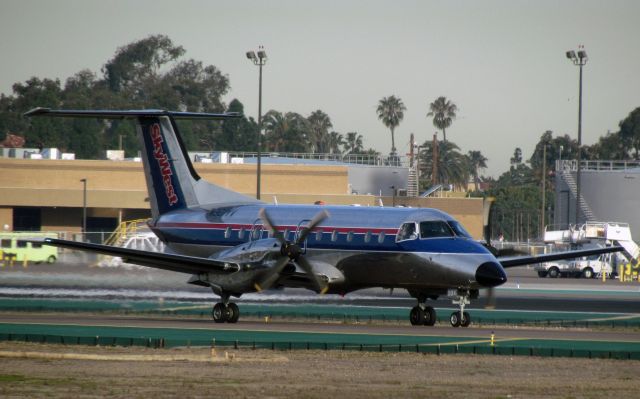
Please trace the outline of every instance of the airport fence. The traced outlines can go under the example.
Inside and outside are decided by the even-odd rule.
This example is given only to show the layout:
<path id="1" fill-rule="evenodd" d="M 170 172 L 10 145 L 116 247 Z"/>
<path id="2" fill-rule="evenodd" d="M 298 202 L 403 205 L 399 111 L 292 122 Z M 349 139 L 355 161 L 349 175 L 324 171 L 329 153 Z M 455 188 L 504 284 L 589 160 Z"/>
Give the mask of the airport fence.
<path id="1" fill-rule="evenodd" d="M 345 343 L 310 341 L 303 342 L 295 341 L 263 341 L 165 339 L 161 337 L 147 337 L 68 336 L 56 335 L 0 333 L 0 341 L 8 341 L 50 344 L 96 346 L 142 347 L 158 349 L 184 347 L 209 347 L 231 350 L 257 350 L 290 351 L 296 350 L 345 351 L 392 353 L 415 353 L 429 355 L 490 355 L 544 357 L 583 358 L 596 359 L 640 360 L 640 351 L 581 349 L 534 346 L 520 346 L 461 344 L 452 345 L 428 344 L 397 344 Z"/>

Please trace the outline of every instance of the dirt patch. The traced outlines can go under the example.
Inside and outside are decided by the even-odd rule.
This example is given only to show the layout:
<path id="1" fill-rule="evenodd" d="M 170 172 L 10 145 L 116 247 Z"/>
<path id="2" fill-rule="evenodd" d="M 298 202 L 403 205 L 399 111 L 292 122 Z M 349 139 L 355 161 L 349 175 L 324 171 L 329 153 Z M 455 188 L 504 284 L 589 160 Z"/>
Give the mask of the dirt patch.
<path id="1" fill-rule="evenodd" d="M 460 398 L 555 397 L 564 398 L 637 397 L 640 362 L 592 359 L 547 358 L 468 355 L 427 355 L 411 353 L 365 353 L 345 351 L 306 351 L 226 350 L 217 348 L 215 362 L 187 360 L 211 357 L 211 348 L 160 349 L 109 347 L 90 347 L 1 342 L 0 348 L 2 352 L 78 355 L 96 355 L 90 358 L 53 356 L 28 357 L 12 356 L 0 359 L 0 397 L 138 397 L 142 398 L 191 397 L 332 398 L 371 398 L 408 397 Z M 140 356 L 132 361 L 128 356 Z"/>

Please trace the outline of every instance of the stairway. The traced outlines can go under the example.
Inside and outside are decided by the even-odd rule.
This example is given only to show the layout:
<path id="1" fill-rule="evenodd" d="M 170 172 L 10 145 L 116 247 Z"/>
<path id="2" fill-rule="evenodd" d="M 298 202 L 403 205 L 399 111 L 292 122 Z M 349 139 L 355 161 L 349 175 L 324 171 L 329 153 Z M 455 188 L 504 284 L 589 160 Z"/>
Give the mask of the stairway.
<path id="1" fill-rule="evenodd" d="M 414 167 L 410 167 L 408 172 L 407 189 L 407 196 L 410 197 L 417 197 L 418 195 L 418 180 L 417 171 Z"/>
<path id="2" fill-rule="evenodd" d="M 562 170 L 562 176 L 564 180 L 569 188 L 574 199 L 577 195 L 577 187 L 576 182 L 570 170 Z M 590 207 L 585 200 L 581 192 L 581 198 L 579 202 L 581 214 L 585 217 L 586 221 L 592 221 L 596 219 Z"/>

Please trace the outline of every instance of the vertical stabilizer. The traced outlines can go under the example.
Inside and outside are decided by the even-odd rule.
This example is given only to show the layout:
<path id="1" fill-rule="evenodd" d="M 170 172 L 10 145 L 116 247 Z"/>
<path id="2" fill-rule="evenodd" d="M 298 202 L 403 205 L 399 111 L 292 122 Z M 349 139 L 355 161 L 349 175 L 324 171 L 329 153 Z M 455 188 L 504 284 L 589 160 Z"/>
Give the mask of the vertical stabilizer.
<path id="1" fill-rule="evenodd" d="M 261 203 L 255 199 L 205 181 L 199 177 L 192 164 L 178 131 L 175 119 L 223 119 L 240 117 L 240 114 L 218 114 L 208 113 L 174 112 L 159 110 L 53 110 L 46 108 L 36 108 L 24 114 L 28 117 L 44 116 L 55 117 L 69 117 L 111 119 L 136 119 L 139 139 L 143 148 L 142 157 L 153 219 L 167 212 L 192 207 L 212 208 L 216 206 L 242 204 Z"/>

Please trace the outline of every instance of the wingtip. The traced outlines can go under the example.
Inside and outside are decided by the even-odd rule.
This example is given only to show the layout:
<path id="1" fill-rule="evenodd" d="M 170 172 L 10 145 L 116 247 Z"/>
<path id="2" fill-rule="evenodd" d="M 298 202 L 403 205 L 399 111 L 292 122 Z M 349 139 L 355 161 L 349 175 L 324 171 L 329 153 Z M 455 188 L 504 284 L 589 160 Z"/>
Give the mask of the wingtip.
<path id="1" fill-rule="evenodd" d="M 30 110 L 23 114 L 23 116 L 28 117 L 43 115 L 48 113 L 52 110 L 50 108 L 38 107 L 37 107 Z"/>

